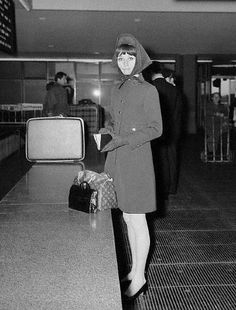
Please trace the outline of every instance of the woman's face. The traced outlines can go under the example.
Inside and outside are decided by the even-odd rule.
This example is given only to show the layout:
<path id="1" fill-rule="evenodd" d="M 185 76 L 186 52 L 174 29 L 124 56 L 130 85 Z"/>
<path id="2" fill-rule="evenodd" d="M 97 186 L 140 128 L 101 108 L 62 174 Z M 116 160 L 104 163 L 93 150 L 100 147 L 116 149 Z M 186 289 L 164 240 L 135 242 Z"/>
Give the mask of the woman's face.
<path id="1" fill-rule="evenodd" d="M 117 59 L 117 63 L 119 68 L 124 75 L 130 75 L 132 72 L 135 66 L 136 61 L 136 57 L 127 53 L 119 55 L 118 55 Z"/>

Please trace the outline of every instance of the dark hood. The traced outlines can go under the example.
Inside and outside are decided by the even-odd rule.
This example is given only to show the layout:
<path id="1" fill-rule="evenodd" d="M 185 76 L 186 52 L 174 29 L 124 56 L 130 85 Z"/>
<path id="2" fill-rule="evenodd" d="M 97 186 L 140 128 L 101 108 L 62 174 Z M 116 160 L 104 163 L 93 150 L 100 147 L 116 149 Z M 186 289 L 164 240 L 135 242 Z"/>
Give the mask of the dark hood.
<path id="1" fill-rule="evenodd" d="M 136 59 L 136 63 L 133 71 L 130 76 L 125 76 L 125 78 L 128 78 L 136 74 L 138 74 L 142 72 L 145 68 L 149 66 L 152 62 L 148 55 L 143 47 L 133 35 L 129 34 L 125 33 L 127 34 L 122 34 L 118 36 L 116 43 L 115 50 L 119 46 L 123 44 L 127 44 L 131 45 L 135 47 L 137 52 Z M 114 53 L 113 60 L 112 59 L 113 63 L 117 68 L 117 61 L 116 56 Z M 120 69 L 119 72 L 121 72 Z"/>

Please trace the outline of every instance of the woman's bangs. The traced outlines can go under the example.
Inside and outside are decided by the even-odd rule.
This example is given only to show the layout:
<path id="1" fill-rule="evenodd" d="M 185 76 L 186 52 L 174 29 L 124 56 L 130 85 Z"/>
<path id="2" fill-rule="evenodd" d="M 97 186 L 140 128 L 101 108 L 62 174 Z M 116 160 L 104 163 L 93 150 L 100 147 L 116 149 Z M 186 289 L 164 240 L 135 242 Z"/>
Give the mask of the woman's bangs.
<path id="1" fill-rule="evenodd" d="M 117 46 L 116 53 L 116 57 L 117 57 L 123 54 L 127 54 L 126 53 L 133 56 L 136 56 L 137 52 L 136 54 L 136 50 L 135 47 L 127 44 L 124 44 L 122 45 L 118 47 Z"/>

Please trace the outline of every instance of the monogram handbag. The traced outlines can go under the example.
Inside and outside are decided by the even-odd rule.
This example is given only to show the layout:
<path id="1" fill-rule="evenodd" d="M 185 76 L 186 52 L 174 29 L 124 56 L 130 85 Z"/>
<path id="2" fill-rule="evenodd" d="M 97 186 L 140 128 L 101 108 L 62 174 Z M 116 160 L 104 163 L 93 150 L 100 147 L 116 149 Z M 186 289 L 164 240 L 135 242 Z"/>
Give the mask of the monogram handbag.
<path id="1" fill-rule="evenodd" d="M 107 209 L 116 208 L 117 208 L 117 200 L 116 193 L 112 178 L 107 174 L 105 172 L 99 173 L 98 173 L 94 171 L 87 170 L 83 170 L 83 171 L 78 172 L 78 176 L 74 179 L 74 185 L 78 185 L 82 183 L 83 181 L 87 182 L 91 189 L 96 191 L 96 195 L 94 192 L 94 203 L 96 203 L 97 209 L 97 210 L 102 211 Z"/>
<path id="2" fill-rule="evenodd" d="M 91 188 L 88 182 L 84 181 L 83 181 L 79 184 L 73 184 L 70 189 L 69 196 L 69 208 L 80 211 L 88 213 L 96 213 L 97 211 L 97 191 Z"/>

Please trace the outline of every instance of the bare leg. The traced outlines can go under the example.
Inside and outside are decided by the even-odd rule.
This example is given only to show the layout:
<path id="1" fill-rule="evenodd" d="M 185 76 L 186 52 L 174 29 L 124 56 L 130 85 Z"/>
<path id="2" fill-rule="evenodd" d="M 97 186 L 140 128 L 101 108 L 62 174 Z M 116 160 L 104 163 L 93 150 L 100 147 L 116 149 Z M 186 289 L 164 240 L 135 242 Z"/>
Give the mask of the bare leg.
<path id="1" fill-rule="evenodd" d="M 145 270 L 147 258 L 149 252 L 150 244 L 150 237 L 145 214 L 129 214 L 129 222 L 132 227 L 134 231 L 135 237 L 135 248 L 136 266 L 135 273 L 132 279 L 132 281 L 126 292 L 126 296 L 131 296 L 135 294 L 146 282 L 145 275 Z"/>

